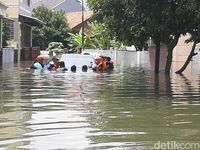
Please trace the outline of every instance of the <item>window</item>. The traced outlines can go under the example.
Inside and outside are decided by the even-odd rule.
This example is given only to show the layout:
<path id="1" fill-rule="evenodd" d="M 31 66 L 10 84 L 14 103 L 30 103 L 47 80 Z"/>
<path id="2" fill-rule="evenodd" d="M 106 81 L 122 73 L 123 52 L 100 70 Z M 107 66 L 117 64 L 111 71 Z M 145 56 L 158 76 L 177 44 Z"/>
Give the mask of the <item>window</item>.
<path id="1" fill-rule="evenodd" d="M 13 40 L 14 38 L 14 22 L 12 21 L 5 20 L 4 22 L 3 29 L 4 35 L 7 40 Z"/>
<path id="2" fill-rule="evenodd" d="M 9 38 L 10 40 L 14 39 L 14 22 L 10 22 L 9 25 L 10 31 Z"/>

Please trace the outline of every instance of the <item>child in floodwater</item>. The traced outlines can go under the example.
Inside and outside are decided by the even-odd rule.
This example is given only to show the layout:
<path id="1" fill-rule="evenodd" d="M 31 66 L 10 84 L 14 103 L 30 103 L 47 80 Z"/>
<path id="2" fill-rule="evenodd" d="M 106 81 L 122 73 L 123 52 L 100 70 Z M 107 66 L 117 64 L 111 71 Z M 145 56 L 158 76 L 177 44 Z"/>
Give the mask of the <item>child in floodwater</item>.
<path id="1" fill-rule="evenodd" d="M 37 56 L 32 66 L 30 67 L 31 69 L 42 70 L 44 67 L 43 60 L 44 62 L 44 56 L 42 55 L 38 55 L 40 56 Z"/>

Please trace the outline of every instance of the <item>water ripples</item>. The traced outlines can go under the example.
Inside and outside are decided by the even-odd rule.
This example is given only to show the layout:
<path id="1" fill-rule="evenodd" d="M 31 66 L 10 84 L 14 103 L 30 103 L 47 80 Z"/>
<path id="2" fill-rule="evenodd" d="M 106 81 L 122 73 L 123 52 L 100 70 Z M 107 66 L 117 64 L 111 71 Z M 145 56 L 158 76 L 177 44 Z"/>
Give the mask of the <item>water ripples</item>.
<path id="1" fill-rule="evenodd" d="M 170 78 L 161 73 L 158 77 L 150 71 L 135 67 L 127 67 L 122 70 L 118 68 L 111 74 L 104 73 L 100 74 L 91 72 L 85 73 L 33 73 L 28 70 L 12 70 L 0 71 L 1 82 L 0 95 L 0 149 L 99 149 L 151 149 L 154 144 L 158 141 L 168 141 L 172 140 L 183 141 L 198 141 L 200 136 L 199 127 L 200 88 L 198 75 L 192 78 L 175 75 L 173 74 Z"/>

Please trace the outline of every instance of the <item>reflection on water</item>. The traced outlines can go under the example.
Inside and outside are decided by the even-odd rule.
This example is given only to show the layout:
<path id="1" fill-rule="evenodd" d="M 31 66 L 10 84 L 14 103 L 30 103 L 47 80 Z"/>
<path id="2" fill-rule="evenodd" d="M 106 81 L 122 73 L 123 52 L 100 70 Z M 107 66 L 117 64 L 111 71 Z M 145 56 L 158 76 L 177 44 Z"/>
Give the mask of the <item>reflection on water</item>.
<path id="1" fill-rule="evenodd" d="M 0 132 L 0 149 L 91 149 L 151 149 L 157 141 L 200 142 L 200 130 L 199 132 L 200 116 L 200 82 L 199 75 L 186 74 L 181 76 L 172 73 L 170 77 L 166 76 L 162 73 L 157 76 L 150 71 L 146 67 L 130 66 L 124 67 L 120 64 L 115 67 L 115 71 L 111 74 L 105 73 L 99 74 L 91 72 L 84 73 L 80 72 L 74 73 L 68 72 L 41 72 L 43 73 L 36 72 L 34 73 L 24 67 L 17 66 L 6 70 L 0 70 Z"/>

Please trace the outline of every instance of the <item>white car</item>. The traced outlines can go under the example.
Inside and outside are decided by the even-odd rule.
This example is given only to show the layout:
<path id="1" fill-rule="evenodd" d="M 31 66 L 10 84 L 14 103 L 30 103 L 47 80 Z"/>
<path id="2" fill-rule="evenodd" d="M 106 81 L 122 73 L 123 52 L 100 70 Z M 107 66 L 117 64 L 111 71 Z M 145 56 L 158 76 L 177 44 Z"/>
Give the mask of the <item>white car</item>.
<path id="1" fill-rule="evenodd" d="M 94 56 L 90 55 L 76 54 L 62 54 L 60 60 L 59 60 L 60 62 L 63 61 L 65 65 L 66 68 L 70 69 L 70 67 L 74 65 L 78 68 L 82 68 L 83 64 L 84 65 L 88 66 L 88 68 L 91 68 L 94 63 L 95 65 L 95 60 Z"/>

